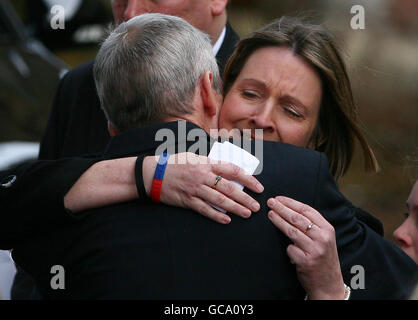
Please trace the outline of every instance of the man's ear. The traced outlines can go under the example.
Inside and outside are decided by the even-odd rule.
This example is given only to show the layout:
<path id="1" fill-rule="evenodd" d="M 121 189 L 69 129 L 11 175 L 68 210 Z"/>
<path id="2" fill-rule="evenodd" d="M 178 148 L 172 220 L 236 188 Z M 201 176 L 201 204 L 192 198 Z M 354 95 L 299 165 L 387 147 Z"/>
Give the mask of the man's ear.
<path id="1" fill-rule="evenodd" d="M 111 137 L 113 137 L 117 135 L 118 133 L 118 132 L 109 120 L 108 123 L 107 121 L 108 131 Z"/>
<path id="2" fill-rule="evenodd" d="M 201 78 L 200 85 L 200 92 L 204 109 L 204 112 L 211 116 L 215 116 L 217 113 L 221 103 L 222 99 L 220 94 L 214 89 L 213 80 L 214 82 L 213 75 L 210 71 L 206 71 Z"/>
<path id="3" fill-rule="evenodd" d="M 212 0 L 209 2 L 211 2 L 210 6 L 211 10 L 213 16 L 218 16 L 224 13 L 228 2 L 228 0 Z"/>

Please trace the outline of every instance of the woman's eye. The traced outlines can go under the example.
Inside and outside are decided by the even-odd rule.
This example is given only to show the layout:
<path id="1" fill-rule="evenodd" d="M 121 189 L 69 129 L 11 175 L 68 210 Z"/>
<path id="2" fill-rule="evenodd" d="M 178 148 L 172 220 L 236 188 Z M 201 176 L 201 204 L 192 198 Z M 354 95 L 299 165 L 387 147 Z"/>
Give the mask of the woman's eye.
<path id="1" fill-rule="evenodd" d="M 252 91 L 244 90 L 242 93 L 243 96 L 250 99 L 253 99 L 258 97 L 258 94 L 256 92 Z"/>
<path id="2" fill-rule="evenodd" d="M 293 109 L 289 107 L 285 107 L 285 111 L 291 116 L 297 118 L 302 118 L 302 115 L 301 115 Z"/>

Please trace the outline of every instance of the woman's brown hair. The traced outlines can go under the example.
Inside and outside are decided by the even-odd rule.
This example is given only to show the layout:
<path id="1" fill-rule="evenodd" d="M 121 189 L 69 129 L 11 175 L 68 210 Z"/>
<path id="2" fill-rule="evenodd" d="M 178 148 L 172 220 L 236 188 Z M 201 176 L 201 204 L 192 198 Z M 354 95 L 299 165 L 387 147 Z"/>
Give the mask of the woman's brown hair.
<path id="1" fill-rule="evenodd" d="M 256 31 L 246 38 L 240 41 L 225 68 L 223 93 L 225 97 L 251 54 L 262 47 L 274 46 L 287 47 L 295 54 L 303 58 L 319 73 L 322 83 L 323 92 L 318 123 L 310 142 L 310 147 L 327 155 L 331 172 L 336 179 L 345 174 L 352 160 L 354 153 L 355 139 L 358 140 L 363 151 L 366 170 L 376 172 L 378 168 L 377 161 L 358 124 L 357 108 L 354 102 L 350 81 L 342 58 L 331 34 L 323 26 L 307 23 L 304 19 L 293 17 L 282 17 Z"/>

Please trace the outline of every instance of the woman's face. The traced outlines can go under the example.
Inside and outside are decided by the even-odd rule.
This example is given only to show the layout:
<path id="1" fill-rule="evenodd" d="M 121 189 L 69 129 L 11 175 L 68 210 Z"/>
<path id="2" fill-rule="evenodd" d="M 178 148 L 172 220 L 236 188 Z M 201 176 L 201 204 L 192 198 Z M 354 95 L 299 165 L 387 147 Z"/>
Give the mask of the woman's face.
<path id="1" fill-rule="evenodd" d="M 407 202 L 407 209 L 408 211 L 406 220 L 394 231 L 394 236 L 399 245 L 402 250 L 406 253 L 418 264 L 418 180 L 412 189 Z"/>
<path id="2" fill-rule="evenodd" d="M 225 97 L 220 113 L 219 122 L 219 128 L 230 130 L 236 128 L 240 130 L 251 129 L 251 133 L 254 139 L 254 129 L 263 129 L 263 139 L 267 140 L 283 142 L 303 147 L 307 147 L 316 125 L 320 108 L 322 91 L 320 78 L 316 71 L 306 62 L 301 58 L 295 55 L 287 48 L 271 46 L 259 49 L 250 56 L 234 83 Z"/>

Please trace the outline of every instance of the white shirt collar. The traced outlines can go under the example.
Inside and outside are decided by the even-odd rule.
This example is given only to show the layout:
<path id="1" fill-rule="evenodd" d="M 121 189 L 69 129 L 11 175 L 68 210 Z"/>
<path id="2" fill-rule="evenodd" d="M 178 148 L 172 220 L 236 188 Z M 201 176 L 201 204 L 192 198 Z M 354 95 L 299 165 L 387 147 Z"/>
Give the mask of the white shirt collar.
<path id="1" fill-rule="evenodd" d="M 222 31 L 215 44 L 213 47 L 213 52 L 215 56 L 217 55 L 224 40 L 226 32 L 226 26 L 225 26 Z"/>

